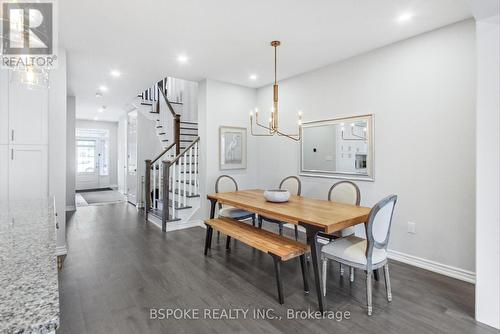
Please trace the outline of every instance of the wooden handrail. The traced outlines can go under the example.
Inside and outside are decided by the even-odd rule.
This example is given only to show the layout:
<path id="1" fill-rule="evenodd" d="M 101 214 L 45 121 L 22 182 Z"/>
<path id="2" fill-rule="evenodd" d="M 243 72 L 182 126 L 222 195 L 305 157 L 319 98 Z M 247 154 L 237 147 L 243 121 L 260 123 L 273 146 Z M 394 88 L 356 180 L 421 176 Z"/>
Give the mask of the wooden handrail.
<path id="1" fill-rule="evenodd" d="M 183 155 L 198 142 L 199 142 L 200 138 L 199 136 L 192 142 L 180 153 L 172 160 L 170 161 L 166 161 L 170 164 L 168 165 L 172 165 L 178 161 L 182 155 Z"/>
<path id="2" fill-rule="evenodd" d="M 166 96 L 164 91 L 162 90 L 164 89 L 158 89 L 161 93 L 171 113 L 173 117 L 176 117 L 177 115 L 174 110 L 172 106 L 168 100 L 167 96 Z"/>
<path id="3" fill-rule="evenodd" d="M 155 159 L 150 162 L 150 164 L 154 164 L 157 161 L 165 154 L 175 145 L 177 144 L 175 142 L 173 143 L 160 153 Z"/>

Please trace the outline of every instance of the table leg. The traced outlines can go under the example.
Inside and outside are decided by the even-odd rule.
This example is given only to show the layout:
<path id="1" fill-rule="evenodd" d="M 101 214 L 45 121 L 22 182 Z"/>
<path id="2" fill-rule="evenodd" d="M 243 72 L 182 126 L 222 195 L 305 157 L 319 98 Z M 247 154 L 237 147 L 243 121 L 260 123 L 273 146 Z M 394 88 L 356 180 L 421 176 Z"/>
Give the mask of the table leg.
<path id="1" fill-rule="evenodd" d="M 217 201 L 214 199 L 209 199 L 211 203 L 210 215 L 210 219 L 214 219 L 215 217 L 215 212 Z"/>
<path id="2" fill-rule="evenodd" d="M 321 230 L 314 226 L 309 225 L 300 223 L 299 225 L 303 226 L 306 229 L 307 243 L 310 246 L 312 263 L 314 274 L 314 278 L 319 306 L 319 310 L 322 312 L 324 311 L 326 304 L 321 288 L 321 277 L 319 265 L 319 258 L 321 250 L 321 245 L 317 241 L 317 233 L 321 231 Z"/>

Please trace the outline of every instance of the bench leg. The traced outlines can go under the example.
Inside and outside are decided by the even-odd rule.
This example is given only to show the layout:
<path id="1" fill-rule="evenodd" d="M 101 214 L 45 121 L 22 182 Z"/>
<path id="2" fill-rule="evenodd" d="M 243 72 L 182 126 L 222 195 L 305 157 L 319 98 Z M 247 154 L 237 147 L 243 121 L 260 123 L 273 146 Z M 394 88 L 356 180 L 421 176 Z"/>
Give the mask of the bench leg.
<path id="1" fill-rule="evenodd" d="M 258 218 L 258 228 L 261 229 L 262 229 L 263 221 L 262 216 L 259 215 Z"/>
<path id="2" fill-rule="evenodd" d="M 281 264 L 281 260 L 279 257 L 273 256 L 275 271 L 277 284 L 278 292 L 278 299 L 280 304 L 284 304 L 283 291 L 283 289 L 281 277 L 281 268 L 280 270 Z"/>
<path id="3" fill-rule="evenodd" d="M 309 292 L 309 285 L 308 281 L 309 275 L 308 268 L 306 262 L 305 254 L 304 254 L 300 256 L 300 260 L 302 272 L 304 288 L 305 293 L 308 294 Z"/>
<path id="4" fill-rule="evenodd" d="M 255 219 L 255 215 L 253 215 L 252 218 L 252 226 L 255 227 L 255 223 L 256 223 Z"/>
<path id="5" fill-rule="evenodd" d="M 295 239 L 297 242 L 298 240 L 298 226 L 296 225 L 294 225 Z"/>
<path id="6" fill-rule="evenodd" d="M 208 249 L 210 248 L 211 244 L 212 231 L 212 227 L 208 226 L 207 225 L 206 232 L 206 238 L 205 242 L 204 255 L 207 255 Z"/>
<path id="7" fill-rule="evenodd" d="M 226 250 L 229 250 L 230 248 L 230 244 L 231 238 L 230 236 L 226 236 Z"/>

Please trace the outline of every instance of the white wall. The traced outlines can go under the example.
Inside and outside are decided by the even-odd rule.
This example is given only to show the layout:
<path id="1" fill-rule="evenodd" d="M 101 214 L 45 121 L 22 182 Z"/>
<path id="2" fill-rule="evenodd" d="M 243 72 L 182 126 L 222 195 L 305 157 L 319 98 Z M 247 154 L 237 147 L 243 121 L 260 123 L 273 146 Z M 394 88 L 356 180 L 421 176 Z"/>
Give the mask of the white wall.
<path id="1" fill-rule="evenodd" d="M 156 124 L 155 120 L 150 119 L 144 116 L 141 112 L 137 112 L 137 188 L 137 201 L 140 202 L 146 197 L 141 197 L 143 191 L 142 178 L 145 174 L 145 160 L 150 159 L 154 159 L 163 149 L 159 138 L 157 134 Z"/>
<path id="2" fill-rule="evenodd" d="M 48 171 L 49 196 L 56 198 L 56 209 L 58 214 L 59 228 L 57 232 L 57 246 L 56 251 L 57 255 L 62 255 L 67 253 L 65 231 L 66 219 L 65 215 L 66 209 L 66 171 L 67 167 L 66 158 L 66 140 L 67 112 L 66 57 L 66 53 L 63 49 L 58 51 L 58 67 L 50 72 L 49 77 L 49 108 L 48 131 Z"/>
<path id="3" fill-rule="evenodd" d="M 117 122 L 97 121 L 93 121 L 83 120 L 77 119 L 75 123 L 77 129 L 103 129 L 109 131 L 109 171 L 109 186 L 116 187 L 118 183 L 117 170 L 118 153 L 117 144 L 117 134 L 118 124 Z"/>
<path id="4" fill-rule="evenodd" d="M 127 117 L 126 115 L 120 119 L 118 123 L 117 135 L 118 147 L 117 177 L 118 187 L 119 192 L 125 194 L 127 190 L 126 182 L 127 176 Z"/>
<path id="5" fill-rule="evenodd" d="M 296 114 L 299 109 L 304 110 L 304 121 L 327 119 L 341 116 L 373 113 L 375 117 L 375 182 L 358 182 L 362 195 L 362 205 L 370 206 L 390 193 L 399 195 L 389 249 L 466 270 L 465 274 L 471 274 L 475 267 L 474 249 L 475 245 L 475 58 L 474 22 L 469 20 L 409 39 L 281 82 L 280 87 L 280 114 L 283 130 L 294 133 L 296 125 Z M 260 183 L 262 187 L 275 187 L 284 176 L 298 174 L 298 143 L 279 137 L 267 138 L 257 138 Z M 303 195 L 325 199 L 329 188 L 336 180 L 303 177 Z M 272 87 L 258 89 L 258 109 L 268 112 L 272 102 Z M 242 123 L 247 125 L 248 110 L 243 107 L 224 111 L 227 118 L 237 112 L 243 113 Z M 416 234 L 407 234 L 407 221 L 416 222 Z"/>
<path id="6" fill-rule="evenodd" d="M 75 145 L 75 124 L 76 100 L 74 96 L 67 96 L 67 102 L 66 137 L 66 162 L 67 166 L 66 173 L 66 209 L 69 211 L 76 210 L 75 201 L 76 173 L 75 175 L 76 166 Z"/>
<path id="7" fill-rule="evenodd" d="M 477 166 L 476 238 L 476 271 L 477 275 L 476 286 L 476 320 L 500 329 L 500 190 L 500 91 L 500 19 L 499 15 L 477 21 L 476 27 L 477 51 Z"/>
<path id="8" fill-rule="evenodd" d="M 248 127 L 248 119 L 249 111 L 255 107 L 256 97 L 256 90 L 213 80 L 205 80 L 198 84 L 198 109 L 199 133 L 201 138 L 200 147 L 200 190 L 202 201 L 202 209 L 201 214 L 206 217 L 209 210 L 209 204 L 206 198 L 206 194 L 215 192 L 215 182 L 218 176 L 225 174 L 233 176 L 237 181 L 241 189 L 256 188 L 258 177 L 258 146 L 256 138 L 247 134 L 247 168 L 243 170 L 230 170 L 220 171 L 219 166 L 219 127 L 223 125 L 227 126 Z"/>

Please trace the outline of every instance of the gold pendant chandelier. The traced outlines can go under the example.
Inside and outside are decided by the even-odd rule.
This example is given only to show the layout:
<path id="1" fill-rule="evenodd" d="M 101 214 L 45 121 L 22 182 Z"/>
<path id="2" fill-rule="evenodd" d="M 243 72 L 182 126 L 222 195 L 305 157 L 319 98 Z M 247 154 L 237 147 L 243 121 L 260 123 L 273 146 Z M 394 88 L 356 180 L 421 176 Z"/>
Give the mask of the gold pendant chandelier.
<path id="1" fill-rule="evenodd" d="M 271 116 L 268 121 L 268 126 L 264 125 L 259 122 L 259 112 L 257 108 L 253 111 L 253 109 L 250 113 L 250 123 L 251 135 L 256 136 L 272 136 L 277 135 L 286 137 L 296 141 L 300 141 L 300 127 L 302 123 L 302 111 L 298 112 L 298 134 L 288 134 L 284 133 L 279 130 L 278 121 L 279 120 L 278 113 L 278 95 L 277 72 L 277 48 L 282 43 L 279 41 L 272 41 L 270 46 L 274 47 L 274 67 L 275 69 L 274 74 L 273 97 L 273 106 L 271 109 Z M 255 123 L 257 126 L 267 130 L 267 133 L 254 133 L 254 123 L 253 116 L 255 110 Z"/>

